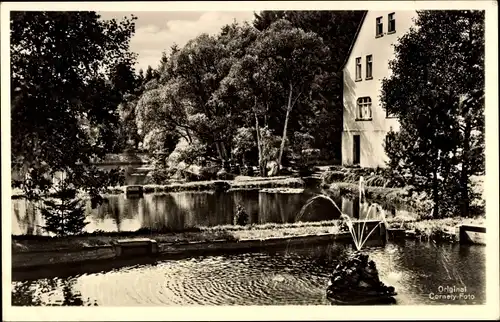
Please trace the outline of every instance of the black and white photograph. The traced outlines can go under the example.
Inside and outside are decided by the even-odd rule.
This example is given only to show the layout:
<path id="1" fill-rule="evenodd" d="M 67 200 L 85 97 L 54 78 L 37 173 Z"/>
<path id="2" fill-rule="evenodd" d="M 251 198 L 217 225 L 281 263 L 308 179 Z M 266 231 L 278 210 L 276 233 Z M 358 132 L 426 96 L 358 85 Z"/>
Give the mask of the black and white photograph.
<path id="1" fill-rule="evenodd" d="M 498 318 L 498 76 L 497 3 L 492 1 L 377 2 L 206 2 L 2 3 L 2 217 L 4 304 L 10 307 L 3 320 L 90 319 L 184 319 L 198 311 L 200 319 L 224 319 L 225 309 L 233 320 L 248 319 L 262 309 L 274 310 L 266 319 L 324 318 L 385 317 L 394 309 L 400 318 L 468 316 Z M 113 314 L 88 316 L 88 307 L 116 309 Z M 203 309 L 219 308 L 206 316 Z M 34 313 L 48 307 L 52 313 Z M 74 311 L 57 311 L 70 305 Z"/>

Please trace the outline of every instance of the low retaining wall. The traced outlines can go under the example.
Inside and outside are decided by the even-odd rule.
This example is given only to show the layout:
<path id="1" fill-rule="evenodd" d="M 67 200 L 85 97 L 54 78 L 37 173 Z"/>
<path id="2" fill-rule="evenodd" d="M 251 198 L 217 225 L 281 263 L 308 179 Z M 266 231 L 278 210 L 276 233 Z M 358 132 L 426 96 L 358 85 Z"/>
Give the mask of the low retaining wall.
<path id="1" fill-rule="evenodd" d="M 21 270 L 29 268 L 40 268 L 44 266 L 58 265 L 66 263 L 76 262 L 80 263 L 95 260 L 110 259 L 115 257 L 115 250 L 113 246 L 109 245 L 110 246 L 105 246 L 87 247 L 83 249 L 76 250 L 50 251 L 51 252 L 43 251 L 39 251 L 21 252 L 12 254 L 12 267 L 13 271 L 17 270 Z"/>
<path id="2" fill-rule="evenodd" d="M 282 238 L 269 238 L 261 240 L 250 240 L 232 241 L 222 240 L 207 242 L 193 242 L 181 244 L 165 243 L 159 243 L 157 255 L 153 253 L 145 254 L 136 254 L 124 257 L 120 256 L 121 252 L 117 252 L 116 245 L 92 247 L 71 251 L 67 250 L 63 251 L 44 252 L 40 251 L 16 253 L 12 255 L 12 280 L 19 280 L 45 278 L 56 276 L 69 276 L 84 273 L 97 272 L 128 265 L 134 265 L 144 263 L 152 263 L 158 260 L 176 259 L 211 253 L 222 253 L 246 251 L 256 251 L 263 248 L 284 247 L 292 245 L 330 242 L 353 243 L 350 233 L 341 233 L 339 234 L 329 234 L 298 236 Z"/>
<path id="3" fill-rule="evenodd" d="M 284 238 L 268 238 L 260 240 L 253 239 L 230 242 L 224 240 L 208 242 L 194 242 L 180 245 L 168 244 L 160 244 L 159 249 L 161 255 L 171 255 L 184 254 L 188 253 L 190 255 L 201 253 L 227 251 L 257 250 L 262 248 L 279 247 L 294 245 L 311 243 L 336 242 L 352 243 L 352 239 L 350 233 L 343 233 L 339 234 L 326 234 L 288 237 Z"/>
<path id="4" fill-rule="evenodd" d="M 486 227 L 478 225 L 461 225 L 459 229 L 459 242 L 462 244 L 480 244 L 485 245 L 486 243 L 485 239 L 486 235 Z"/>

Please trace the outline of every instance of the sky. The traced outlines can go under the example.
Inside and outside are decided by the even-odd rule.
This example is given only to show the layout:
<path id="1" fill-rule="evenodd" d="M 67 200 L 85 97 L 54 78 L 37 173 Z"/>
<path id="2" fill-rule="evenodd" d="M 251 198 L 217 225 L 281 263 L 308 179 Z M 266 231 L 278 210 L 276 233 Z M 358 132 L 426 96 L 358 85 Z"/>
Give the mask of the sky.
<path id="1" fill-rule="evenodd" d="M 142 69 L 145 71 L 150 64 L 154 69 L 158 66 L 163 51 L 169 51 L 170 47 L 175 43 L 181 47 L 190 40 L 203 33 L 214 34 L 218 33 L 221 27 L 234 21 L 240 22 L 247 21 L 252 21 L 254 16 L 253 11 L 230 12 L 228 11 L 201 11 L 153 12 L 103 12 L 99 12 L 102 19 L 115 19 L 120 20 L 124 17 L 133 14 L 137 17 L 135 35 L 131 38 L 130 50 L 138 54 L 136 70 Z"/>

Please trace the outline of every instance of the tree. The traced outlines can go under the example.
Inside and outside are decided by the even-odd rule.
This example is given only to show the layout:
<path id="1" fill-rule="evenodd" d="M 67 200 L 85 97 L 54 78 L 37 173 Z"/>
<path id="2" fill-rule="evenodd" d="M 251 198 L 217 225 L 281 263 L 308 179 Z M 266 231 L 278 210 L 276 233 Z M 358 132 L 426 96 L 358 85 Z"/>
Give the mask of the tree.
<path id="1" fill-rule="evenodd" d="M 135 74 L 133 67 L 135 63 L 134 59 L 131 57 L 126 57 L 113 66 L 112 66 L 109 79 L 113 87 L 122 97 L 127 94 L 134 94 L 139 85 L 139 78 Z"/>
<path id="2" fill-rule="evenodd" d="M 138 125 L 140 129 L 176 132 L 179 137 L 199 148 L 190 151 L 199 151 L 201 159 L 212 161 L 222 164 L 230 161 L 232 140 L 237 128 L 242 122 L 243 117 L 239 111 L 240 105 L 234 104 L 236 97 L 222 97 L 218 91 L 221 81 L 225 78 L 231 67 L 238 57 L 244 54 L 244 50 L 255 37 L 246 25 L 240 27 L 237 23 L 223 27 L 221 34 L 215 36 L 201 35 L 190 41 L 182 48 L 173 45 L 169 56 L 164 55 L 158 69 L 161 73 L 158 83 L 143 94 L 138 105 Z"/>
<path id="3" fill-rule="evenodd" d="M 56 193 L 52 196 L 56 198 L 44 199 L 44 207 L 40 210 L 46 222 L 44 227 L 47 231 L 55 234 L 58 236 L 74 235 L 80 233 L 88 223 L 86 220 L 85 209 L 80 199 L 75 196 L 75 190 L 70 188 L 68 182 L 63 179 L 58 186 L 57 184 Z"/>
<path id="4" fill-rule="evenodd" d="M 135 56 L 128 51 L 130 38 L 135 29 L 133 16 L 120 22 L 114 20 L 101 20 L 96 12 L 11 12 L 11 90 L 12 170 L 21 173 L 21 179 L 12 181 L 13 186 L 22 188 L 27 198 L 36 199 L 44 196 L 52 186 L 52 176 L 63 171 L 75 189 L 83 189 L 95 197 L 104 187 L 92 184 L 108 174 L 91 166 L 92 159 L 103 157 L 113 141 L 114 129 L 118 117 L 116 109 L 127 86 L 126 82 L 112 82 L 122 78 L 112 76 L 126 74 L 126 67 L 130 67 Z"/>
<path id="5" fill-rule="evenodd" d="M 154 77 L 154 72 L 153 68 L 149 65 L 148 64 L 144 78 L 144 82 L 145 84 L 152 80 Z"/>
<path id="6" fill-rule="evenodd" d="M 236 134 L 233 139 L 233 147 L 231 152 L 233 157 L 237 159 L 240 159 L 242 164 L 247 165 L 248 155 L 255 147 L 256 149 L 256 141 L 254 133 L 253 128 L 249 127 L 242 127 L 237 130 Z"/>
<path id="7" fill-rule="evenodd" d="M 130 148 L 137 149 L 141 138 L 138 132 L 136 121 L 136 108 L 138 100 L 137 96 L 133 94 L 128 94 L 124 96 L 124 101 L 118 106 L 119 122 L 119 133 L 116 139 L 121 140 L 119 145 L 120 149 L 116 152 L 121 152 L 126 149 Z"/>
<path id="8" fill-rule="evenodd" d="M 142 68 L 140 69 L 139 70 L 138 75 L 138 79 L 142 84 L 144 81 L 144 72 Z"/>
<path id="9" fill-rule="evenodd" d="M 253 35 L 245 50 L 241 51 L 242 55 L 234 60 L 227 75 L 221 82 L 215 95 L 222 106 L 234 106 L 244 118 L 244 127 L 254 127 L 258 156 L 258 162 L 261 174 L 265 174 L 267 161 L 265 156 L 261 128 L 266 128 L 276 134 L 281 132 L 281 147 L 275 159 L 280 166 L 285 147 L 290 120 L 293 119 L 291 126 L 294 132 L 298 128 L 307 127 L 306 121 L 311 112 L 311 108 L 314 104 L 314 98 L 317 82 L 322 73 L 322 61 L 328 50 L 314 33 L 306 33 L 298 28 L 294 28 L 285 20 L 274 23 L 269 29 L 257 34 L 254 29 L 247 26 L 245 35 Z M 291 117 L 295 113 L 298 117 Z M 294 106 L 298 107 L 292 112 Z"/>
<path id="10" fill-rule="evenodd" d="M 330 48 L 329 54 L 325 61 L 323 78 L 317 80 L 322 83 L 315 92 L 314 103 L 311 107 L 311 117 L 303 119 L 302 129 L 298 128 L 294 130 L 306 131 L 314 137 L 313 147 L 321 149 L 322 155 L 325 159 L 340 158 L 341 148 L 342 115 L 343 111 L 342 92 L 343 81 L 340 69 L 346 57 L 353 38 L 363 15 L 364 11 L 325 11 L 304 10 L 299 11 L 262 11 L 254 21 L 254 26 L 260 30 L 268 29 L 272 23 L 280 19 L 286 19 L 295 27 L 308 32 L 313 32 L 323 39 L 324 44 Z"/>
<path id="11" fill-rule="evenodd" d="M 398 117 L 401 125 L 399 133 L 389 133 L 386 148 L 390 160 L 389 166 L 398 171 L 406 171 L 412 174 L 411 183 L 432 195 L 434 206 L 433 214 L 440 217 L 439 204 L 445 202 L 447 211 L 452 212 L 457 211 L 455 205 L 460 205 L 460 210 L 463 216 L 469 215 L 470 195 L 470 176 L 484 173 L 484 11 L 419 11 L 416 27 L 400 38 L 399 43 L 395 45 L 396 58 L 389 63 L 393 74 L 383 81 L 381 98 L 383 106 Z"/>
<path id="12" fill-rule="evenodd" d="M 285 18 L 285 11 L 262 11 L 259 13 L 255 13 L 254 11 L 254 18 L 253 23 L 254 27 L 260 31 L 267 29 L 270 25 L 278 20 Z"/>
<path id="13" fill-rule="evenodd" d="M 280 151 L 277 160 L 279 169 L 281 166 L 290 116 L 293 108 L 296 104 L 308 106 L 312 103 L 314 93 L 317 89 L 317 80 L 323 75 L 324 60 L 328 55 L 329 50 L 315 33 L 307 32 L 292 26 L 287 20 L 280 20 L 272 24 L 270 28 L 260 33 L 249 52 L 257 58 L 257 65 L 259 69 L 252 75 L 257 83 L 274 82 L 273 86 L 276 90 L 274 94 L 278 97 L 278 101 L 285 106 L 285 114 Z M 311 109 L 303 108 L 301 113 Z"/>

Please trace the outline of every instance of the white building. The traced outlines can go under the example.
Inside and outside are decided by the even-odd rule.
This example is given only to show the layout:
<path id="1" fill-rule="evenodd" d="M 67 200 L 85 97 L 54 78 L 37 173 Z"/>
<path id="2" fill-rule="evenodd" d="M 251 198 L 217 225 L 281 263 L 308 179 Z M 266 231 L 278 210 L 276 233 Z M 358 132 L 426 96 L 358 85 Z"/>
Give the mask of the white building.
<path id="1" fill-rule="evenodd" d="M 386 134 L 391 128 L 396 131 L 400 128 L 397 119 L 388 115 L 379 102 L 382 79 L 390 75 L 389 61 L 394 58 L 394 50 L 393 46 L 399 37 L 408 31 L 417 15 L 415 11 L 367 11 L 361 21 L 342 69 L 343 75 L 343 119 L 342 142 L 342 165 L 359 165 L 363 167 L 384 167 L 387 157 L 384 151 L 384 142 Z"/>

